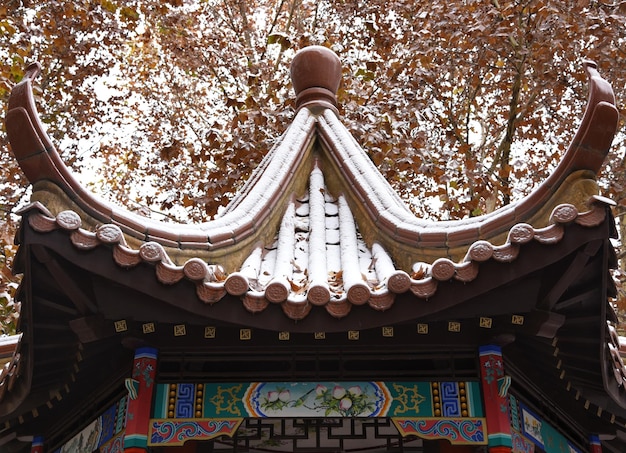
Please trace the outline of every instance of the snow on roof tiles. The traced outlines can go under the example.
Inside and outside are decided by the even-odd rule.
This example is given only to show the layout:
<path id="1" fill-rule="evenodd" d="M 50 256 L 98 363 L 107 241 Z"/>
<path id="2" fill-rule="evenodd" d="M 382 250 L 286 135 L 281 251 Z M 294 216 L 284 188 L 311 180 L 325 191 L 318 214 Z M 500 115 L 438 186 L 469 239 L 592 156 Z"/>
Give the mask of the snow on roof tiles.
<path id="1" fill-rule="evenodd" d="M 410 291 L 420 299 L 435 295 L 439 282 L 455 279 L 466 283 L 476 279 L 483 261 L 511 262 L 519 256 L 520 245 L 534 240 L 547 245 L 561 241 L 566 223 L 594 226 L 605 220 L 605 200 L 595 196 L 597 189 L 593 176 L 600 168 L 615 132 L 617 116 L 611 87 L 597 74 L 594 63 L 585 63 L 590 80 L 589 102 L 580 128 L 559 166 L 548 179 L 526 198 L 485 216 L 455 221 L 431 222 L 417 218 L 400 199 L 342 123 L 337 113 L 335 93 L 342 72 L 336 56 L 330 50 L 313 46 L 298 53 L 292 66 L 292 77 L 296 90 L 298 110 L 291 124 L 220 218 L 198 225 L 175 225 L 155 222 L 99 200 L 79 185 L 59 157 L 38 118 L 30 84 L 40 68 L 30 67 L 23 82 L 13 89 L 7 117 L 7 131 L 15 155 L 31 183 L 38 183 L 33 199 L 39 201 L 22 210 L 34 230 L 43 234 L 57 229 L 68 232 L 72 245 L 86 251 L 102 246 L 112 247 L 112 257 L 120 267 L 132 267 L 144 262 L 153 263 L 158 280 L 168 286 L 185 279 L 195 282 L 199 299 L 206 303 L 216 303 L 228 294 L 241 297 L 245 307 L 252 312 L 264 310 L 270 303 L 280 304 L 288 317 L 295 320 L 304 318 L 313 306 L 323 306 L 334 318 L 347 315 L 353 305 L 367 304 L 377 310 L 389 309 L 396 295 Z M 566 188 L 579 185 L 584 199 L 573 200 Z M 54 208 L 64 196 L 66 209 Z"/>

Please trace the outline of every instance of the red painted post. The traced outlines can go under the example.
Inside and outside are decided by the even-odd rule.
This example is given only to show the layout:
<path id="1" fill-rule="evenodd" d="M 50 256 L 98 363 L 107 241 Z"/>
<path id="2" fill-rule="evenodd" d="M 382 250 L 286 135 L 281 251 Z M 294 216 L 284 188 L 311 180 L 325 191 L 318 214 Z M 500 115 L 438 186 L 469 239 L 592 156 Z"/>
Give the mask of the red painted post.
<path id="1" fill-rule="evenodd" d="M 596 435 L 591 435 L 590 438 L 590 453 L 602 453 L 602 449 L 601 442 L 598 436 Z"/>
<path id="2" fill-rule="evenodd" d="M 35 436 L 33 439 L 31 446 L 31 453 L 43 453 L 44 451 L 44 438 L 41 436 Z"/>
<path id="3" fill-rule="evenodd" d="M 511 379 L 505 374 L 501 348 L 495 345 L 486 345 L 479 348 L 482 390 L 486 419 L 489 453 L 510 453 L 512 449 L 511 429 L 509 415 L 508 399 L 506 395 Z"/>
<path id="4" fill-rule="evenodd" d="M 126 386 L 129 392 L 128 406 L 126 420 L 126 426 L 124 438 L 124 453 L 145 453 L 147 450 L 147 444 L 149 424 L 151 413 L 152 398 L 155 385 L 155 379 L 157 359 L 157 350 L 153 348 L 145 347 L 136 349 L 132 374 L 132 378 L 126 380 Z"/>

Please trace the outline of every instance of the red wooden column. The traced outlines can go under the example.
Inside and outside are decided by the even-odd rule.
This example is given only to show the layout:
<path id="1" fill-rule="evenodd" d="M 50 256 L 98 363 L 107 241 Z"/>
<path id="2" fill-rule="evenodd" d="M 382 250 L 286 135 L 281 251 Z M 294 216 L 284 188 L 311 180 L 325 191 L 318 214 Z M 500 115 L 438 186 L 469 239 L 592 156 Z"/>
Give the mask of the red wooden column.
<path id="1" fill-rule="evenodd" d="M 44 438 L 41 436 L 35 436 L 33 439 L 31 446 L 31 453 L 43 453 L 44 451 Z"/>
<path id="2" fill-rule="evenodd" d="M 590 438 L 590 453 L 602 453 L 602 449 L 601 442 L 598 436 L 596 435 L 591 435 Z"/>
<path id="3" fill-rule="evenodd" d="M 508 400 L 506 396 L 511 379 L 505 375 L 501 349 L 498 345 L 486 345 L 479 348 L 482 387 L 488 437 L 489 453 L 510 453 L 512 449 L 511 429 L 509 415 Z"/>
<path id="4" fill-rule="evenodd" d="M 129 392 L 128 405 L 126 419 L 126 426 L 124 438 L 124 453 L 144 453 L 147 449 L 148 432 L 152 406 L 152 398 L 155 385 L 154 384 L 157 360 L 157 350 L 153 348 L 145 347 L 136 349 L 135 354 L 132 377 L 126 380 L 126 386 Z"/>

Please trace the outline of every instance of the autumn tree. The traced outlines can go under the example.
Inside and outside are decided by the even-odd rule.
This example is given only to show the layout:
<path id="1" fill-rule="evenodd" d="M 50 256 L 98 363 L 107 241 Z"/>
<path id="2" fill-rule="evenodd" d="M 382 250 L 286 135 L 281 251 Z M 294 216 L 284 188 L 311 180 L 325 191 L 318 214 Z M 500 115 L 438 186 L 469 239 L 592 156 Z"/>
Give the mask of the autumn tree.
<path id="1" fill-rule="evenodd" d="M 276 141 L 294 115 L 288 70 L 295 50 L 313 44 L 329 46 L 342 58 L 344 75 L 339 94 L 340 114 L 354 136 L 385 176 L 418 215 L 436 219 L 481 215 L 526 194 L 551 171 L 572 137 L 586 101 L 586 83 L 581 61 L 586 58 L 597 61 L 601 74 L 613 84 L 621 112 L 626 98 L 626 2 L 563 0 L 460 0 L 444 2 L 419 1 L 237 0 L 95 0 L 30 2 L 9 0 L 0 8 L 0 98 L 4 101 L 30 61 L 39 61 L 43 67 L 38 98 L 42 117 L 63 158 L 76 169 L 95 192 L 147 215 L 157 216 L 156 211 L 179 221 L 198 221 L 216 215 Z M 13 250 L 6 245 L 15 225 L 10 213 L 25 195 L 25 181 L 9 154 L 2 153 L 5 182 L 0 189 L 3 214 L 4 267 Z M 624 115 L 602 182 L 605 191 L 618 202 L 617 217 L 626 214 L 626 182 L 624 178 Z M 8 272 L 1 274 L 6 288 Z M 7 147 L 3 131 L 0 140 Z"/>

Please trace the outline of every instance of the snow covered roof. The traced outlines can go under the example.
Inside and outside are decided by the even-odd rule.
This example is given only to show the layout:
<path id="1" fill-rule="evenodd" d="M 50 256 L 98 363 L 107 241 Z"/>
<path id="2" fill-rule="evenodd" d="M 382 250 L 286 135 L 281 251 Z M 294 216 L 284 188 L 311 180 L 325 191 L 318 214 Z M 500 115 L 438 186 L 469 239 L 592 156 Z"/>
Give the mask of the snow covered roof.
<path id="1" fill-rule="evenodd" d="M 373 309 L 384 310 L 392 305 L 395 294 L 411 291 L 422 299 L 434 295 L 439 282 L 453 279 L 469 282 L 477 276 L 482 261 L 510 262 L 518 257 L 519 245 L 532 240 L 551 245 L 561 240 L 566 223 L 594 226 L 604 220 L 606 199 L 599 197 L 595 179 L 613 138 L 617 118 L 612 89 L 598 74 L 593 63 L 585 63 L 590 82 L 589 103 L 579 130 L 557 169 L 529 197 L 484 216 L 455 221 L 431 222 L 417 218 L 398 197 L 342 123 L 337 111 L 335 94 L 342 76 L 339 58 L 327 48 L 313 46 L 300 51 L 293 60 L 291 74 L 297 97 L 297 112 L 290 126 L 222 216 L 202 224 L 167 224 L 150 220 L 98 199 L 80 185 L 65 166 L 39 121 L 30 87 L 40 68 L 31 65 L 23 82 L 14 88 L 7 117 L 7 128 L 13 151 L 35 190 L 32 204 L 20 212 L 38 211 L 28 219 L 35 231 L 46 232 L 59 228 L 69 232 L 68 239 L 81 251 L 111 244 L 111 258 L 121 267 L 132 267 L 143 261 L 153 263 L 160 282 L 170 285 L 186 278 L 196 283 L 199 300 L 214 304 L 227 294 L 241 296 L 244 306 L 252 312 L 262 311 L 269 303 L 280 303 L 288 317 L 301 320 L 315 305 L 323 305 L 333 317 L 344 317 L 353 305 L 369 304 Z"/>

